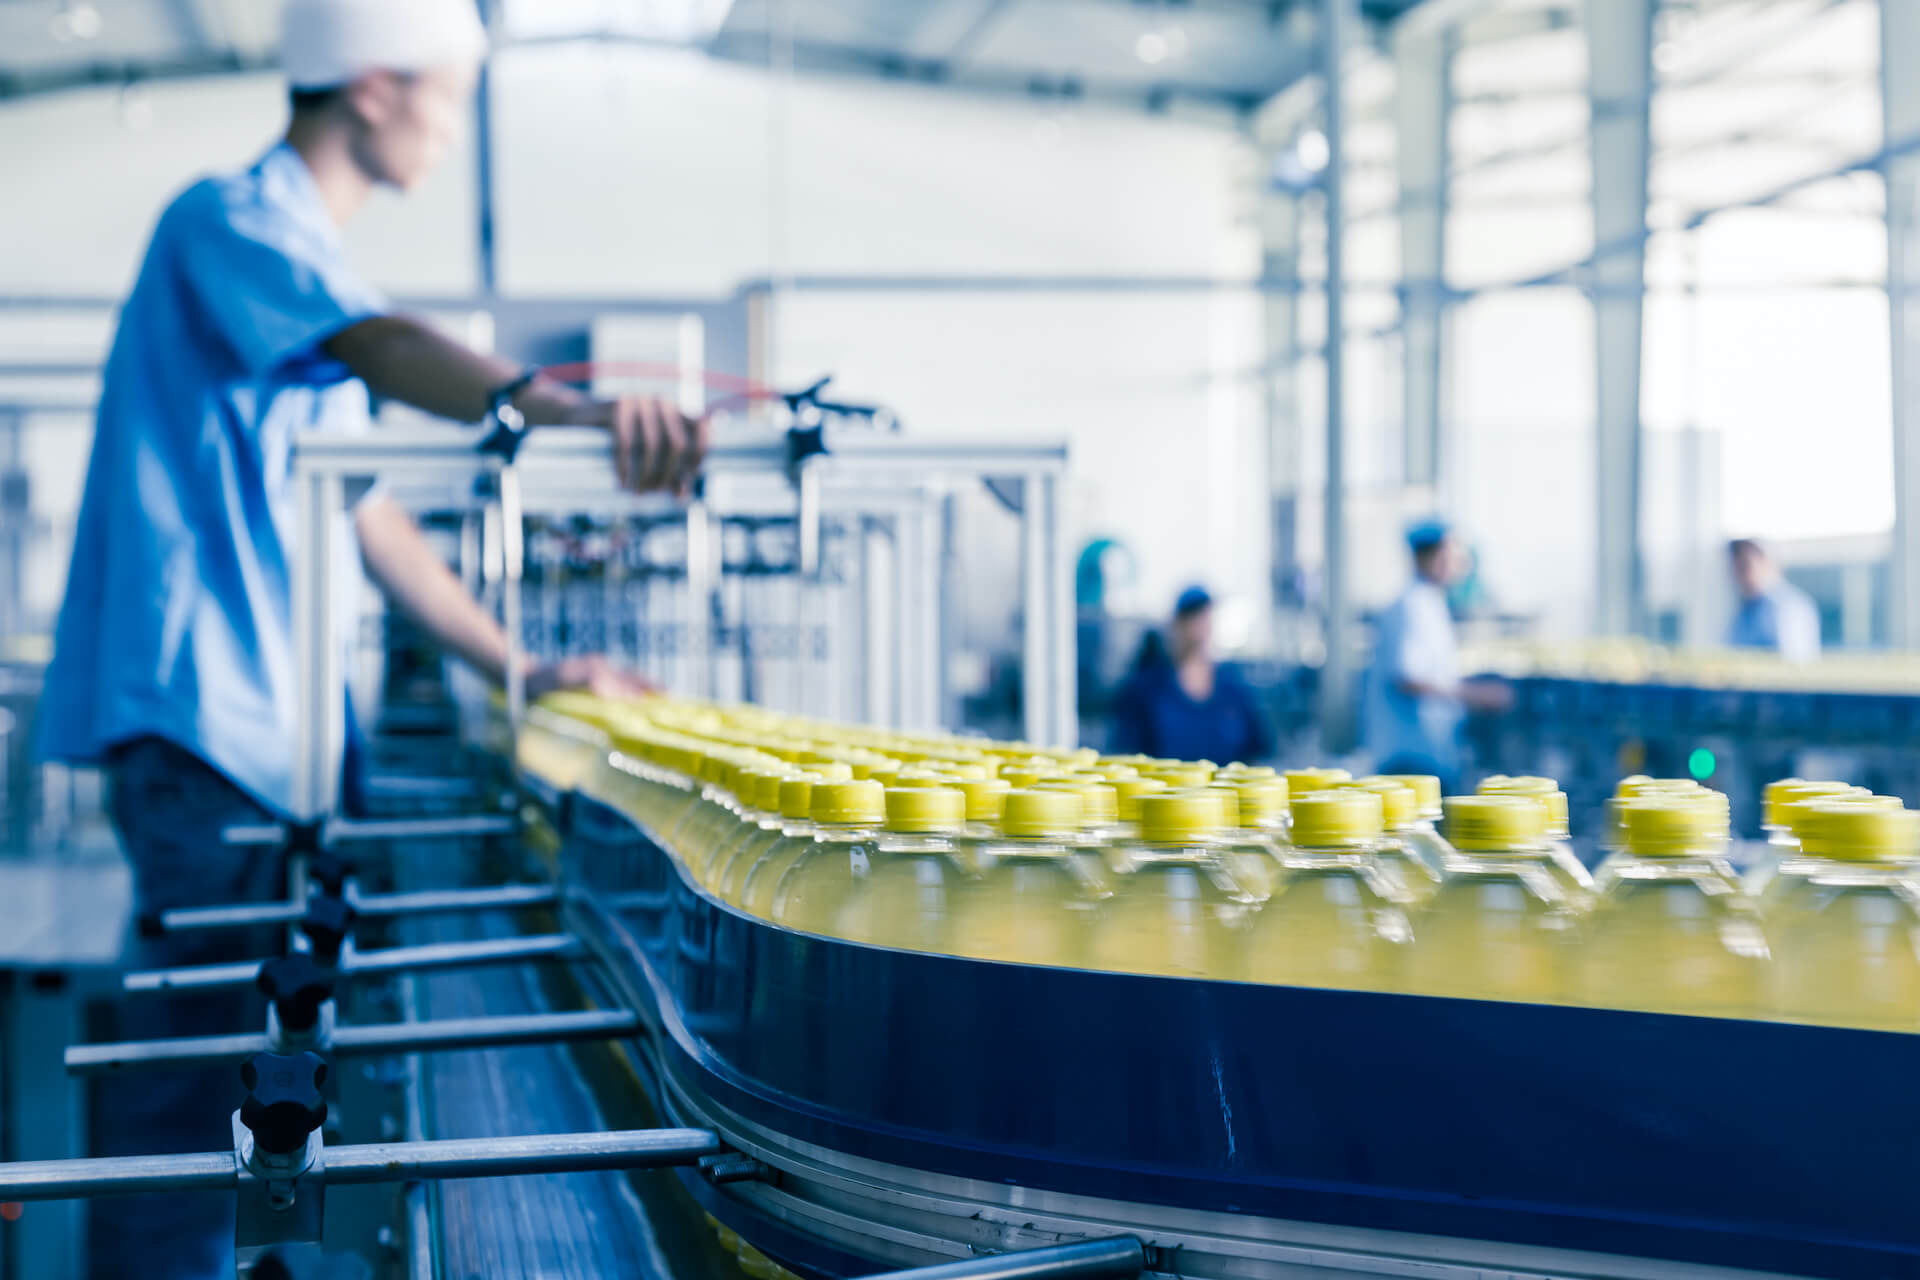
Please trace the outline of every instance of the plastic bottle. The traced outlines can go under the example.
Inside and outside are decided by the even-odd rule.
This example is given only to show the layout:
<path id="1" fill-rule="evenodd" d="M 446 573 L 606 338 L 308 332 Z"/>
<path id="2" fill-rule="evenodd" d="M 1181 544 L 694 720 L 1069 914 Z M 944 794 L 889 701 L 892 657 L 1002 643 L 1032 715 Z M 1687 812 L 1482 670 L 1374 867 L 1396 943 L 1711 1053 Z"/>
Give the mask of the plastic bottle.
<path id="1" fill-rule="evenodd" d="M 975 852 L 977 877 L 959 883 L 954 894 L 952 940 L 956 954 L 991 960 L 1081 968 L 1087 962 L 1089 938 L 1099 891 L 1087 878 L 1076 844 L 1084 810 L 1081 795 L 1068 789 L 1015 790 L 1006 796 L 999 834 L 982 843 Z"/>
<path id="2" fill-rule="evenodd" d="M 1392 779 L 1357 779 L 1334 789 L 1354 789 L 1370 791 L 1381 796 L 1383 812 L 1383 835 L 1374 852 L 1381 865 L 1400 881 L 1410 903 L 1416 906 L 1430 898 L 1442 881 L 1442 871 L 1431 866 L 1413 846 L 1406 834 L 1420 821 L 1417 794 L 1411 787 Z"/>
<path id="3" fill-rule="evenodd" d="M 1794 857 L 1800 849 L 1800 842 L 1787 815 L 1801 801 L 1827 796 L 1864 794 L 1864 790 L 1839 781 L 1787 778 L 1768 783 L 1763 792 L 1762 825 L 1767 842 L 1744 870 L 1743 882 L 1749 894 L 1763 901 L 1770 884 L 1783 862 Z"/>
<path id="4" fill-rule="evenodd" d="M 1803 830 L 1823 806 L 1835 804 L 1896 811 L 1905 807 L 1898 797 L 1872 795 L 1863 788 L 1849 788 L 1844 792 L 1810 793 L 1781 803 L 1774 814 L 1790 833 L 1791 844 L 1781 847 L 1791 852 L 1781 860 L 1758 894 L 1752 894 L 1765 923 L 1784 922 L 1818 896 L 1812 882 L 1835 869 L 1831 858 L 1804 847 Z"/>
<path id="5" fill-rule="evenodd" d="M 1217 793 L 1161 790 L 1137 794 L 1139 836 L 1125 842 L 1125 853 L 1118 860 L 1128 871 L 1114 882 L 1114 894 L 1103 902 L 1092 931 L 1088 960 L 1094 968 L 1185 977 L 1231 978 L 1237 970 L 1240 944 L 1249 908 L 1248 899 L 1220 859 L 1224 812 Z"/>
<path id="6" fill-rule="evenodd" d="M 739 820 L 733 827 L 708 843 L 703 855 L 688 862 L 688 872 L 697 882 L 710 889 L 716 874 L 741 844 L 768 830 L 778 830 L 781 823 L 779 800 L 781 782 L 792 774 L 790 770 L 754 767 L 740 770 L 733 781 L 740 808 Z"/>
<path id="7" fill-rule="evenodd" d="M 1807 802 L 1797 827 L 1804 856 L 1827 865 L 1805 879 L 1797 911 L 1771 925 L 1773 948 L 1768 1004 L 1773 1016 L 1795 1021 L 1912 1032 L 1920 1030 L 1920 896 L 1912 880 L 1920 859 L 1920 813 L 1858 804 Z"/>
<path id="8" fill-rule="evenodd" d="M 1484 795 L 1446 800 L 1447 835 L 1455 852 L 1448 857 L 1446 879 L 1413 920 L 1413 942 L 1407 956 L 1406 989 L 1413 993 L 1462 998 L 1550 1003 L 1565 1000 L 1568 990 L 1567 968 L 1578 908 L 1569 899 L 1550 854 L 1547 810 L 1534 797 L 1523 795 Z"/>
<path id="9" fill-rule="evenodd" d="M 1399 881 L 1382 866 L 1376 852 L 1383 838 L 1384 808 L 1380 793 L 1352 788 L 1295 795 L 1292 799 L 1293 840 L 1273 895 L 1255 919 L 1248 938 L 1246 974 L 1251 981 L 1301 986 L 1387 991 L 1396 985 L 1401 950 L 1410 939 L 1407 896 Z"/>
<path id="10" fill-rule="evenodd" d="M 1117 821 L 1113 840 L 1109 843 L 1108 860 L 1115 871 L 1124 873 L 1125 867 L 1124 847 L 1139 838 L 1140 803 L 1145 796 L 1162 793 L 1171 790 L 1165 782 L 1156 778 L 1136 777 L 1115 783 Z"/>
<path id="11" fill-rule="evenodd" d="M 1760 1009 L 1768 948 L 1762 927 L 1725 857 L 1725 810 L 1712 793 L 1665 793 L 1626 799 L 1618 807 L 1626 848 L 1610 860 L 1600 897 L 1586 926 L 1578 973 L 1580 1001 L 1597 1006 L 1725 1017 L 1749 1017 Z"/>
<path id="12" fill-rule="evenodd" d="M 1083 779 L 1054 779 L 1037 784 L 1034 790 L 1067 792 L 1076 796 L 1080 802 L 1078 828 L 1071 841 L 1082 880 L 1092 894 L 1102 898 L 1111 893 L 1115 874 L 1108 858 L 1109 847 L 1120 838 L 1117 795 L 1113 787 L 1103 782 Z"/>
<path id="13" fill-rule="evenodd" d="M 1535 797 L 1544 806 L 1547 816 L 1546 840 L 1558 875 L 1576 904 L 1589 902 L 1594 889 L 1593 877 L 1574 851 L 1571 842 L 1568 798 L 1555 779 L 1535 776 L 1493 776 L 1482 781 L 1478 791 L 1484 795 L 1521 795 Z"/>
<path id="14" fill-rule="evenodd" d="M 768 912 L 771 899 L 750 907 L 745 893 L 750 875 L 783 839 L 790 837 L 811 841 L 813 830 L 810 817 L 812 787 L 818 783 L 851 781 L 850 770 L 843 762 L 816 763 L 807 772 L 791 773 L 780 781 L 777 803 L 777 817 L 743 836 L 717 858 L 709 873 L 709 889 L 723 901 L 764 917 Z"/>
<path id="15" fill-rule="evenodd" d="M 1226 836 L 1228 869 L 1254 902 L 1267 901 L 1279 876 L 1287 843 L 1288 803 L 1287 783 L 1274 773 L 1263 776 L 1251 774 L 1217 775 L 1214 787 L 1233 799 L 1230 808 L 1234 821 Z"/>
<path id="16" fill-rule="evenodd" d="M 798 886 L 792 875 L 808 864 L 835 856 L 846 858 L 869 848 L 885 816 L 883 787 L 870 779 L 836 783 L 814 783 L 809 799 L 810 836 L 799 840 L 781 839 L 749 874 L 743 896 L 746 909 L 763 914 L 777 923 L 818 932 L 830 931 L 836 902 L 824 902 L 819 894 L 805 895 L 797 905 L 789 902 L 791 888 Z M 832 866 L 828 866 L 822 879 L 832 883 Z"/>
<path id="17" fill-rule="evenodd" d="M 781 922 L 816 932 L 829 931 L 847 940 L 918 951 L 953 951 L 952 897 L 968 877 L 955 856 L 965 820 L 965 796 L 951 788 L 894 788 L 884 795 L 885 820 L 873 840 L 839 847 L 818 839 L 813 852 L 796 864 L 782 888 L 787 909 Z"/>
<path id="18" fill-rule="evenodd" d="M 1417 819 L 1398 834 L 1435 872 L 1441 872 L 1452 849 L 1434 826 L 1443 818 L 1442 786 L 1439 778 L 1429 775 L 1378 775 L 1365 781 L 1385 780 L 1399 783 L 1413 790 L 1417 804 Z"/>

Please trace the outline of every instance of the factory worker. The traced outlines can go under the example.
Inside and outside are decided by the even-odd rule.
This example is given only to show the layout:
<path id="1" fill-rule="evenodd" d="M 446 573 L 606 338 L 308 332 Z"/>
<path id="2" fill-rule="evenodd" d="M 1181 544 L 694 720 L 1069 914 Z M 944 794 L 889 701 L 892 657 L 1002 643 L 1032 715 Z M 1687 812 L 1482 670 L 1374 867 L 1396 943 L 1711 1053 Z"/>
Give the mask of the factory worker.
<path id="1" fill-rule="evenodd" d="M 341 232 L 378 187 L 416 188 L 447 151 L 471 102 L 486 41 L 472 0 L 291 0 L 285 11 L 284 56 L 293 109 L 285 137 L 247 170 L 197 182 L 161 213 L 111 347 L 67 586 L 37 728 L 43 757 L 105 767 L 111 816 L 133 868 L 136 908 L 144 920 L 171 906 L 267 899 L 283 891 L 277 852 L 223 846 L 223 827 L 290 812 L 299 719 L 289 585 L 302 550 L 293 517 L 288 447 L 300 432 L 368 430 L 371 396 L 400 401 L 451 419 L 476 423 L 504 396 L 532 423 L 604 427 L 620 477 L 633 490 L 687 491 L 705 450 L 704 426 L 649 398 L 591 399 L 443 337 L 421 320 L 398 314 L 349 264 Z M 502 629 L 468 596 L 408 516 L 376 491 L 352 512 L 364 566 L 392 603 L 448 651 L 498 680 L 508 650 Z M 97 1202 L 92 1273 L 145 1280 L 232 1275 L 232 1197 L 214 1194 Z M 100 1155 L 229 1148 L 228 1114 L 240 1096 L 234 1068 L 207 1073 L 158 1072 L 100 1096 L 95 1131 Z M 255 1031 L 264 1017 L 251 997 L 169 998 L 127 1005 L 117 1031 L 126 1038 Z M 141 939 L 128 963 L 144 967 L 235 957 L 230 933 Z M 530 695 L 567 685 L 623 691 L 631 682 L 597 658 L 529 670 Z"/>
<path id="2" fill-rule="evenodd" d="M 1819 613 L 1810 596 L 1786 581 L 1777 562 L 1763 545 L 1751 539 L 1738 539 L 1729 544 L 1730 565 L 1740 601 L 1727 638 L 1733 647 L 1771 650 L 1791 662 L 1812 661 L 1820 656 L 1821 642 Z"/>
<path id="3" fill-rule="evenodd" d="M 1140 753 L 1156 757 L 1217 762 L 1256 761 L 1273 754 L 1273 731 L 1250 686 L 1234 664 L 1217 662 L 1213 649 L 1213 599 L 1203 587 L 1194 586 L 1181 593 L 1164 639 L 1157 631 L 1149 633 L 1133 666 L 1114 697 L 1110 750 L 1120 754 Z"/>
<path id="4" fill-rule="evenodd" d="M 1467 568 L 1467 552 L 1445 523 L 1426 520 L 1407 531 L 1415 574 L 1413 584 L 1378 618 L 1373 658 L 1367 678 L 1364 723 L 1365 744 L 1381 773 L 1438 775 L 1450 791 L 1457 785 L 1461 767 L 1460 729 L 1468 710 L 1501 710 L 1511 696 L 1504 684 L 1462 681 L 1455 631 L 1446 593 Z"/>

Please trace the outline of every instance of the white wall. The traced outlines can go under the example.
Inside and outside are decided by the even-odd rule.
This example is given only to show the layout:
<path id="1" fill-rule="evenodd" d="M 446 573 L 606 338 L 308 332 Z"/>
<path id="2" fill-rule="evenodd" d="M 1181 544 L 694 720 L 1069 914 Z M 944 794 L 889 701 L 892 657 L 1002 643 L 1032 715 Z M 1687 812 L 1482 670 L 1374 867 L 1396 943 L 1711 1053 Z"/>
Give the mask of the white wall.
<path id="1" fill-rule="evenodd" d="M 1230 124 L 972 95 L 929 87 L 808 78 L 776 86 L 760 71 L 669 51 L 561 45 L 512 51 L 495 59 L 496 205 L 501 286 L 507 295 L 720 299 L 770 275 L 841 278 L 840 285 L 782 293 L 767 372 L 791 382 L 834 371 L 844 392 L 892 404 L 912 429 L 953 434 L 1065 436 L 1075 448 L 1074 537 L 1117 534 L 1133 545 L 1143 576 L 1126 605 L 1158 614 L 1186 582 L 1205 579 L 1232 594 L 1263 593 L 1268 579 L 1264 450 L 1257 381 L 1258 310 L 1250 292 L 1075 287 L 1080 280 L 1251 279 L 1259 262 L 1252 212 L 1254 157 Z M 0 256 L 0 294 L 117 296 L 128 286 L 147 232 L 164 201 L 200 173 L 243 164 L 268 144 L 285 119 L 278 81 L 268 76 L 156 85 L 144 127 L 129 126 L 115 91 L 85 91 L 0 106 L 0 164 L 12 188 L 0 208 L 0 243 L 33 248 Z M 353 254 L 376 283 L 398 294 L 466 295 L 476 288 L 473 154 L 465 148 L 411 200 L 385 197 L 350 230 Z M 986 278 L 1039 277 L 1053 287 L 984 287 Z M 884 289 L 850 287 L 874 276 L 894 282 Z M 0 360 L 13 355 L 0 325 Z"/>

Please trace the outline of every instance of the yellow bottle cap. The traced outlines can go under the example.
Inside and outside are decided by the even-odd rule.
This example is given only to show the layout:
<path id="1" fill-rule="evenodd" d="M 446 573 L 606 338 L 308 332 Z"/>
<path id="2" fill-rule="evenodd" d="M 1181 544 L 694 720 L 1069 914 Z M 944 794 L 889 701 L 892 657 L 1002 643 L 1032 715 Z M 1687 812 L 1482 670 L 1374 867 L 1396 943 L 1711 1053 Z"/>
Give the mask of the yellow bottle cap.
<path id="1" fill-rule="evenodd" d="M 1111 782 L 1121 781 L 1139 776 L 1138 770 L 1132 765 L 1116 763 L 1103 763 L 1092 766 L 1092 770 Z"/>
<path id="2" fill-rule="evenodd" d="M 1224 824 L 1228 830 L 1239 830 L 1245 826 L 1241 814 L 1238 794 L 1231 785 L 1210 784 L 1204 789 L 1217 795 L 1220 799 Z"/>
<path id="3" fill-rule="evenodd" d="M 824 782 L 814 784 L 810 806 L 810 817 L 817 823 L 845 825 L 876 825 L 883 821 L 885 814 L 885 791 L 879 782 L 869 779 L 841 782 Z"/>
<path id="4" fill-rule="evenodd" d="M 1481 795 L 1504 795 L 1535 797 L 1544 807 L 1547 815 L 1547 833 L 1550 837 L 1564 839 L 1569 833 L 1569 805 L 1567 797 L 1554 779 L 1532 776 L 1496 776 L 1483 779 L 1478 790 Z"/>
<path id="5" fill-rule="evenodd" d="M 1335 789 L 1351 789 L 1368 791 L 1379 795 L 1382 801 L 1384 829 L 1388 831 L 1401 830 L 1419 821 L 1420 816 L 1417 795 L 1412 788 L 1391 779 L 1380 778 L 1358 780 L 1340 784 Z"/>
<path id="6" fill-rule="evenodd" d="M 1276 824 L 1287 815 L 1289 790 L 1286 781 L 1273 772 L 1266 775 L 1250 774 L 1235 776 L 1230 784 L 1237 796 L 1240 824 L 1249 828 Z"/>
<path id="7" fill-rule="evenodd" d="M 1052 763 L 1023 763 L 1004 765 L 1000 771 L 1000 776 L 1016 789 L 1028 789 L 1038 782 L 1060 776 L 1062 771 Z"/>
<path id="8" fill-rule="evenodd" d="M 1292 796 L 1293 843 L 1300 848 L 1331 848 L 1363 845 L 1381 837 L 1384 825 L 1384 801 L 1378 792 L 1347 788 L 1338 790 L 1313 791 Z"/>
<path id="9" fill-rule="evenodd" d="M 1067 792 L 1078 796 L 1082 805 L 1080 825 L 1087 828 L 1107 826 L 1117 821 L 1118 803 L 1114 788 L 1096 775 L 1074 774 L 1035 783 L 1034 790 Z"/>
<path id="10" fill-rule="evenodd" d="M 1440 818 L 1443 812 L 1441 780 L 1437 777 L 1429 775 L 1378 775 L 1378 777 L 1399 783 L 1412 789 L 1415 794 L 1421 818 L 1430 820 Z"/>
<path id="11" fill-rule="evenodd" d="M 792 820 L 811 820 L 811 798 L 814 785 L 830 781 L 816 773 L 803 773 L 791 776 L 781 781 L 779 789 L 779 811 L 783 817 Z"/>
<path id="12" fill-rule="evenodd" d="M 1103 755 L 1097 757 L 1095 763 L 1100 766 L 1116 765 L 1131 767 L 1137 771 L 1141 767 L 1156 763 L 1155 758 L 1141 754 L 1132 754 L 1128 755 Z"/>
<path id="13" fill-rule="evenodd" d="M 1031 789 L 1008 792 L 1000 824 L 1002 832 L 1010 837 L 1041 839 L 1068 837 L 1078 829 L 1082 816 L 1082 800 L 1077 792 L 1065 789 Z"/>
<path id="14" fill-rule="evenodd" d="M 964 779 L 954 786 L 965 798 L 966 821 L 993 824 L 999 820 L 1005 797 L 1010 792 L 1010 785 L 1002 778 Z"/>
<path id="15" fill-rule="evenodd" d="M 1920 855 L 1920 811 L 1840 800 L 1807 802 L 1802 805 L 1797 828 L 1804 851 L 1810 855 L 1855 861 L 1909 861 Z"/>
<path id="16" fill-rule="evenodd" d="M 1619 799 L 1629 799 L 1642 796 L 1698 793 L 1705 789 L 1697 782 L 1690 779 L 1654 778 L 1639 774 L 1622 779 L 1617 785 L 1615 795 Z"/>
<path id="17" fill-rule="evenodd" d="M 1214 771 L 1212 767 L 1203 763 L 1178 762 L 1157 764 L 1141 771 L 1143 776 L 1157 778 L 1165 782 L 1171 787 L 1189 789 L 1206 787 L 1212 780 Z"/>
<path id="18" fill-rule="evenodd" d="M 1140 801 L 1144 796 L 1170 790 L 1167 783 L 1157 778 L 1138 777 L 1119 781 L 1115 786 L 1118 820 L 1124 822 L 1140 822 Z"/>
<path id="19" fill-rule="evenodd" d="M 1448 798 L 1443 802 L 1448 839 L 1458 849 L 1465 851 L 1498 852 L 1540 844 L 1546 836 L 1548 818 L 1546 806 L 1535 795 L 1494 793 Z"/>
<path id="20" fill-rule="evenodd" d="M 965 821 L 966 798 L 959 790 L 942 787 L 887 788 L 884 799 L 886 830 L 899 833 L 944 833 L 957 831 Z"/>
<path id="21" fill-rule="evenodd" d="M 788 771 L 756 770 L 745 774 L 738 794 L 742 803 L 753 809 L 766 812 L 778 812 L 780 808 L 780 794 L 783 781 L 791 775 Z"/>
<path id="22" fill-rule="evenodd" d="M 1787 778 L 1768 783 L 1763 792 L 1763 824 L 1769 827 L 1786 828 L 1790 826 L 1787 806 L 1802 800 L 1829 795 L 1846 795 L 1855 789 L 1848 784 L 1836 781 Z"/>
<path id="23" fill-rule="evenodd" d="M 1230 776 L 1236 779 L 1243 778 L 1276 778 L 1280 775 L 1272 766 L 1258 766 L 1235 762 L 1222 767 L 1216 774 L 1216 778 Z"/>
<path id="24" fill-rule="evenodd" d="M 1851 787 L 1845 792 L 1811 794 L 1783 801 L 1778 807 L 1781 825 L 1797 837 L 1801 836 L 1801 828 L 1812 809 L 1823 804 L 1842 804 L 1881 809 L 1899 809 L 1905 807 L 1898 797 L 1875 796 L 1864 788 Z"/>
<path id="25" fill-rule="evenodd" d="M 929 765 L 943 774 L 957 779 L 968 780 L 986 779 L 990 774 L 988 767 L 983 763 L 975 761 L 963 761 L 947 759 L 934 759 L 928 761 Z"/>
<path id="26" fill-rule="evenodd" d="M 1337 783 L 1351 780 L 1352 774 L 1343 768 L 1288 770 L 1283 775 L 1288 784 L 1291 796 L 1296 797 L 1325 790 Z"/>
<path id="27" fill-rule="evenodd" d="M 1620 802 L 1619 809 L 1627 850 L 1635 856 L 1656 858 L 1681 856 L 1701 849 L 1715 840 L 1720 819 L 1715 807 L 1705 797 L 1670 794 L 1641 795 Z"/>
<path id="28" fill-rule="evenodd" d="M 1168 790 L 1141 794 L 1137 799 L 1140 809 L 1139 821 L 1143 840 L 1152 844 L 1181 844 L 1217 838 L 1226 827 L 1226 816 L 1222 793 L 1209 790 Z"/>

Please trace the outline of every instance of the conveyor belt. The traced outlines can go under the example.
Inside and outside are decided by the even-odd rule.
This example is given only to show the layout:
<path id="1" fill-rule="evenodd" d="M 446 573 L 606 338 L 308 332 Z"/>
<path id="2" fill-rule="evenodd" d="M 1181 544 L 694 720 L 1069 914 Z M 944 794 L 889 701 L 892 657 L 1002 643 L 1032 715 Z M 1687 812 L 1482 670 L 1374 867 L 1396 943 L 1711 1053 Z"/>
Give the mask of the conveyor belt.
<path id="1" fill-rule="evenodd" d="M 438 1190 L 441 1280 L 515 1276 L 564 1277 L 666 1277 L 676 1274 L 663 1250 L 649 1210 L 624 1174 L 602 1173 L 444 1183 Z M 608 1128 L 565 1046 L 544 1046 L 434 1055 L 425 1061 L 427 1124 L 432 1138 L 461 1138 Z M 420 1016 L 442 1018 L 543 1012 L 553 1008 L 531 967 L 482 972 L 443 974 L 419 979 Z M 439 917 L 419 922 L 409 941 L 447 941 L 518 933 L 510 918 L 496 916 Z M 458 871 L 458 852 L 431 853 L 422 846 L 409 870 L 422 883 L 453 884 Z"/>

